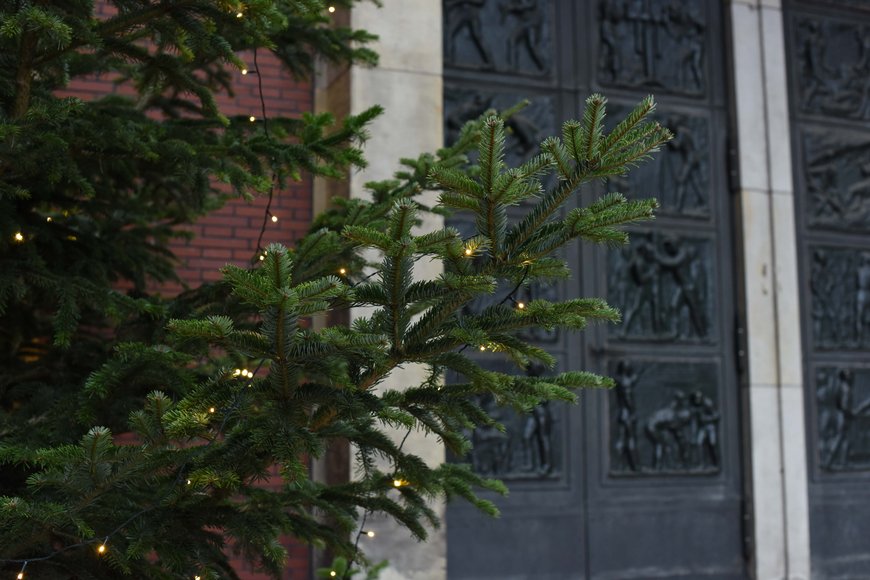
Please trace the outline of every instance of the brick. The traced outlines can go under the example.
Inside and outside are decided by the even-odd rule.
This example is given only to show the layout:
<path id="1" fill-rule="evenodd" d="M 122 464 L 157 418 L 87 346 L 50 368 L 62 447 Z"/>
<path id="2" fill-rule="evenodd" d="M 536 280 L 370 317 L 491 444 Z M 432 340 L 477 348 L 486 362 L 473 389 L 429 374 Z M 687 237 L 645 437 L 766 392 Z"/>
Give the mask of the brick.
<path id="1" fill-rule="evenodd" d="M 266 199 L 260 198 L 250 203 L 240 200 L 231 200 L 221 209 L 201 219 L 198 224 L 184 229 L 194 234 L 193 240 L 177 240 L 170 246 L 183 264 L 176 270 L 183 283 L 166 283 L 152 289 L 157 294 L 172 296 L 184 290 L 186 286 L 195 287 L 203 282 L 221 280 L 220 268 L 229 262 L 245 267 L 249 265 L 265 211 Z M 310 83 L 289 78 L 276 57 L 266 52 L 258 55 L 264 99 L 269 117 L 296 116 L 313 109 L 313 89 Z M 307 231 L 311 216 L 312 179 L 306 178 L 301 182 L 289 184 L 286 189 L 276 193 L 272 207 L 279 220 L 277 224 L 267 223 L 264 245 L 276 240 L 288 245 Z M 255 114 L 260 119 L 260 91 L 257 77 L 234 72 L 234 96 L 226 94 L 216 95 L 221 111 L 230 116 Z M 75 79 L 57 95 L 93 100 L 109 94 L 133 96 L 135 92 L 130 86 L 116 85 L 110 75 Z M 289 556 L 286 570 L 281 578 L 299 580 L 308 578 L 311 572 L 309 547 L 284 537 L 282 544 L 288 547 Z M 234 566 L 243 580 L 268 580 L 269 576 L 258 572 L 238 558 L 233 558 Z M 118 13 L 114 5 L 97 1 L 96 12 L 100 18 L 108 18 Z M 273 470 L 271 477 L 264 484 L 272 486 L 281 486 L 277 470 Z M 253 54 L 246 52 L 239 56 L 253 70 Z M 219 191 L 230 192 L 230 186 L 217 183 Z M 130 287 L 122 283 L 118 288 Z"/>

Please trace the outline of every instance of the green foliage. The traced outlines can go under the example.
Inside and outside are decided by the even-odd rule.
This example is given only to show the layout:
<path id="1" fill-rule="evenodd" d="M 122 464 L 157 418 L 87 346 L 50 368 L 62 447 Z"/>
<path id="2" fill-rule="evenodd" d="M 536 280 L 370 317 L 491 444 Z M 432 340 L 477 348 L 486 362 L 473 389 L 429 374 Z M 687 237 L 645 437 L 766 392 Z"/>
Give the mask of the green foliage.
<path id="1" fill-rule="evenodd" d="M 0 237 L 0 345 L 7 376 L 1 378 L 0 570 L 13 573 L 29 560 L 28 572 L 41 578 L 191 578 L 235 578 L 227 557 L 234 551 L 267 573 L 279 576 L 287 556 L 279 541 L 285 535 L 336 551 L 346 576 L 359 558 L 351 535 L 365 512 L 388 515 L 421 539 L 438 523 L 432 500 L 461 497 L 494 516 L 498 509 L 478 492 L 506 493 L 503 483 L 483 478 L 463 464 L 428 465 L 388 432 L 426 432 L 460 457 L 470 449 L 469 432 L 479 425 L 500 427 L 478 403 L 482 395 L 525 413 L 545 401 L 574 401 L 577 388 L 607 388 L 611 380 L 587 372 L 523 373 L 531 364 L 553 366 L 553 356 L 522 338 L 522 330 L 539 327 L 581 331 L 590 322 L 618 320 L 619 314 L 600 299 L 534 300 L 518 308 L 512 297 L 525 284 L 571 274 L 558 251 L 576 239 L 597 243 L 624 243 L 623 224 L 651 218 L 656 202 L 628 200 L 617 194 L 577 204 L 578 190 L 589 181 L 624 173 L 669 139 L 668 131 L 647 120 L 654 103 L 647 98 L 609 134 L 602 129 L 606 100 L 590 96 L 583 118 L 541 144 L 540 154 L 517 168 L 506 163 L 504 119 L 492 114 L 467 126 L 454 146 L 403 162 L 394 180 L 369 184 L 371 200 L 339 200 L 293 248 L 272 244 L 255 268 L 227 266 L 222 284 L 167 302 L 146 294 L 148 282 L 173 277 L 167 242 L 181 225 L 223 203 L 222 180 L 239 196 L 263 191 L 273 170 L 279 182 L 304 171 L 330 176 L 363 161 L 355 145 L 374 110 L 330 132 L 326 115 L 271 122 L 272 133 L 220 114 L 212 95 L 229 87 L 228 65 L 240 66 L 236 51 L 257 47 L 276 51 L 299 74 L 311 70 L 307 50 L 323 51 L 328 58 L 368 60 L 371 54 L 350 42 L 370 38 L 361 32 L 325 30 L 322 2 L 249 0 L 240 19 L 236 2 L 117 0 L 118 15 L 96 19 L 91 1 L 80 0 L 3 8 L 0 102 Z M 109 73 L 136 88 L 137 100 L 113 96 L 87 103 L 53 96 L 72 75 Z M 308 464 L 336 444 L 354 448 L 358 478 L 331 485 L 311 478 Z M 419 214 L 465 212 L 476 226 L 467 239 L 451 228 L 419 233 Z M 385 386 L 399 368 L 413 363 L 426 369 L 428 380 L 396 389 Z M 516 374 L 489 371 L 467 349 L 514 361 Z M 354 306 L 364 313 L 349 326 L 324 327 L 319 323 Z M 414 272 L 423 259 L 443 265 L 443 274 L 424 281 Z M 441 193 L 436 207 L 423 207 L 417 196 L 429 187 Z M 119 280 L 132 284 L 132 296 L 111 290 Z M 460 381 L 443 384 L 448 371 Z M 473 165 L 464 154 L 476 147 Z M 166 330 L 148 329 L 157 320 Z"/>
<path id="2" fill-rule="evenodd" d="M 340 580 L 351 580 L 364 571 L 359 568 L 355 568 L 349 560 L 340 556 L 335 558 L 329 567 L 317 569 L 315 573 L 317 578 L 331 579 L 336 578 Z M 377 580 L 380 576 L 380 572 L 388 566 L 388 561 L 383 561 L 368 568 L 365 572 L 365 580 Z"/>
<path id="3" fill-rule="evenodd" d="M 52 0 L 37 2 L 5 2 L 0 7 L 0 368 L 0 407 L 16 412 L 0 414 L 0 437 L 22 436 L 47 442 L 73 438 L 82 432 L 68 419 L 83 378 L 101 364 L 114 345 L 105 338 L 136 339 L 184 305 L 170 305 L 148 291 L 158 282 L 177 280 L 170 242 L 186 234 L 183 227 L 235 197 L 252 198 L 305 173 L 335 177 L 364 162 L 357 145 L 365 137 L 365 125 L 380 112 L 377 107 L 337 124 L 329 114 L 269 119 L 267 126 L 244 117 L 228 118 L 217 109 L 216 94 L 232 94 L 232 76 L 244 67 L 255 73 L 255 57 L 272 51 L 297 78 L 312 74 L 315 58 L 372 64 L 377 57 L 364 45 L 374 38 L 366 32 L 331 26 L 331 16 L 322 0 L 193 0 L 158 2 L 150 0 Z M 123 90 L 86 100 L 60 96 L 73 80 L 111 80 Z M 104 405 L 99 419 L 122 429 L 126 403 Z M 351 0 L 332 4 L 350 7 Z"/>

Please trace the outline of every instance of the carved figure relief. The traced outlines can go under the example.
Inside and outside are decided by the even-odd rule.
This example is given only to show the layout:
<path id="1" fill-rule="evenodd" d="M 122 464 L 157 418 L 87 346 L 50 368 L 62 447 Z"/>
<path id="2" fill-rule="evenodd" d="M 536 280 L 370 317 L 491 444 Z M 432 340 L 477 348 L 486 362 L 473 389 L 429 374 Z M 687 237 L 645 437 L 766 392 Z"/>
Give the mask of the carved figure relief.
<path id="1" fill-rule="evenodd" d="M 802 136 L 804 159 L 804 171 L 807 195 L 806 206 L 807 220 L 810 227 L 870 232 L 870 138 L 841 132 L 805 131 Z"/>
<path id="2" fill-rule="evenodd" d="M 551 11 L 550 0 L 444 0 L 445 27 L 445 66 L 461 68 L 471 68 L 501 72 L 511 72 L 538 76 L 549 73 L 552 62 L 549 15 Z"/>
<path id="3" fill-rule="evenodd" d="M 719 425 L 721 417 L 718 405 L 716 365 L 704 363 L 648 363 L 640 364 L 621 360 L 612 365 L 611 373 L 617 383 L 610 400 L 614 410 L 611 426 L 611 473 L 627 475 L 658 474 L 713 473 L 721 469 Z"/>
<path id="4" fill-rule="evenodd" d="M 713 337 L 713 298 L 711 280 L 710 241 L 683 237 L 673 234 L 634 233 L 629 246 L 610 254 L 608 293 L 611 303 L 621 308 L 623 315 L 621 327 L 611 329 L 611 336 L 620 339 L 695 342 L 710 342 Z"/>
<path id="5" fill-rule="evenodd" d="M 820 466 L 825 472 L 849 471 L 870 469 L 870 370 L 839 367 L 819 367 L 816 371 L 816 384 L 818 448 Z"/>
<path id="6" fill-rule="evenodd" d="M 444 8 L 447 19 L 446 30 L 448 34 L 448 38 L 445 44 L 447 51 L 447 60 L 453 63 L 456 59 L 457 37 L 462 33 L 466 32 L 471 45 L 475 50 L 484 68 L 494 67 L 494 61 L 487 42 L 484 40 L 481 13 L 487 0 L 445 0 Z"/>
<path id="7" fill-rule="evenodd" d="M 465 461 L 469 462 L 476 473 L 509 480 L 548 479 L 559 478 L 561 471 L 561 435 L 552 405 L 545 403 L 534 408 L 528 415 L 517 415 L 513 410 L 498 406 L 490 394 L 478 400 L 478 404 L 494 419 L 505 426 L 504 431 L 488 426 L 477 427 L 470 435 L 473 447 Z M 527 372 L 528 376 L 542 376 L 546 370 L 541 365 L 531 365 Z"/>
<path id="8" fill-rule="evenodd" d="M 705 64 L 705 36 L 707 27 L 702 3 L 697 0 L 602 0 L 599 6 L 599 39 L 598 78 L 602 83 L 633 88 L 647 88 L 690 95 L 701 95 L 706 91 Z"/>
<path id="9" fill-rule="evenodd" d="M 793 28 L 794 58 L 798 59 L 793 69 L 798 72 L 799 102 L 802 112 L 854 119 L 870 119 L 870 26 L 851 21 L 824 19 L 813 16 L 797 18 Z"/>
<path id="10" fill-rule="evenodd" d="M 675 138 L 666 145 L 668 152 L 637 168 L 626 177 L 610 178 L 608 189 L 630 194 L 634 197 L 656 197 L 662 205 L 659 214 L 698 218 L 708 218 L 711 212 L 710 205 L 710 139 L 709 124 L 706 118 L 675 114 L 665 115 L 662 124 L 673 130 Z M 612 116 L 619 118 L 622 109 Z"/>
<path id="11" fill-rule="evenodd" d="M 812 328 L 814 341 L 817 348 L 828 350 L 835 349 L 870 349 L 870 251 L 865 250 L 827 247 L 811 247 L 810 280 Z"/>
<path id="12" fill-rule="evenodd" d="M 538 146 L 543 139 L 555 131 L 555 105 L 552 97 L 536 97 L 531 99 L 529 105 L 508 119 L 505 124 L 507 135 L 507 151 L 506 160 L 513 164 L 519 164 L 527 160 L 538 151 Z M 486 93 L 465 89 L 447 89 L 445 93 L 444 103 L 445 111 L 445 136 L 447 143 L 455 142 L 464 123 L 478 117 L 489 109 L 504 110 L 514 106 L 525 99 L 520 94 Z"/>

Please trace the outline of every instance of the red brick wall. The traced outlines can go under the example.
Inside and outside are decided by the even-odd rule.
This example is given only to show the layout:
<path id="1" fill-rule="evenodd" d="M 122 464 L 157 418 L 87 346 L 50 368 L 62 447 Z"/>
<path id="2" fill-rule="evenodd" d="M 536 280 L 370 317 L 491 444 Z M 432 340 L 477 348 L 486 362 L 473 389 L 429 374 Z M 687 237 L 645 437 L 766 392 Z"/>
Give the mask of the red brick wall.
<path id="1" fill-rule="evenodd" d="M 206 217 L 190 228 L 195 236 L 192 240 L 178 243 L 172 248 L 180 260 L 179 274 L 185 284 L 195 287 L 203 282 L 219 279 L 221 267 L 227 264 L 247 265 L 257 250 L 257 240 L 264 217 L 267 199 L 261 198 L 252 202 L 232 201 L 220 210 Z M 313 88 L 309 82 L 296 82 L 281 70 L 279 63 L 272 54 L 258 54 L 258 65 L 263 87 L 263 93 L 268 117 L 297 116 L 313 108 Z M 268 221 L 262 245 L 278 242 L 290 245 L 305 233 L 311 220 L 312 206 L 312 181 L 306 176 L 301 182 L 292 184 L 285 191 L 276 191 L 270 212 L 278 218 L 277 222 Z M 223 95 L 218 98 L 223 114 L 262 117 L 257 75 L 251 73 L 244 75 L 237 73 L 234 84 L 234 97 Z M 117 86 L 108 79 L 75 79 L 61 95 L 92 99 L 109 93 L 131 94 L 129 87 Z M 309 548 L 288 538 L 284 541 L 291 555 L 282 580 L 305 580 L 311 576 Z M 242 580 L 268 580 L 269 576 L 256 573 L 241 560 L 233 560 Z M 178 286 L 168 286 L 161 289 L 168 294 L 178 292 Z M 280 479 L 275 478 L 265 483 L 266 487 L 280 485 Z M 249 67 L 253 72 L 253 60 L 249 59 Z"/>

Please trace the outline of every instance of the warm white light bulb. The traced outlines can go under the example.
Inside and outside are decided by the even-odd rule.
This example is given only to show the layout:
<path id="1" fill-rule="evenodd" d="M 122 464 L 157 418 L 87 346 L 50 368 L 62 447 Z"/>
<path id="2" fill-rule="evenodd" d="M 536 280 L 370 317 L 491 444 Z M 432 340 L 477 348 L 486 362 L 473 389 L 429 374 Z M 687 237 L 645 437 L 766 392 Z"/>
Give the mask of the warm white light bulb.
<path id="1" fill-rule="evenodd" d="M 277 223 L 278 221 L 278 217 L 276 215 L 272 215 L 271 217 L 271 221 L 274 223 Z"/>
<path id="2" fill-rule="evenodd" d="M 485 351 L 486 349 L 486 347 L 482 345 L 479 348 L 480 351 Z"/>
<path id="3" fill-rule="evenodd" d="M 50 223 L 51 222 L 53 221 L 53 218 L 50 216 L 49 215 L 46 219 L 46 221 Z"/>
<path id="4" fill-rule="evenodd" d="M 247 75 L 249 71 L 245 68 L 244 68 L 240 71 L 242 75 Z"/>
<path id="5" fill-rule="evenodd" d="M 237 18 L 241 18 L 243 17 L 243 13 L 240 11 L 241 12 L 237 12 L 236 16 Z"/>
<path id="6" fill-rule="evenodd" d="M 256 117 L 252 115 L 249 117 L 249 121 L 251 122 L 255 122 L 256 121 Z"/>
<path id="7" fill-rule="evenodd" d="M 18 579 L 16 580 L 23 580 L 24 578 L 24 574 L 23 572 L 19 572 L 16 578 Z"/>
<path id="8" fill-rule="evenodd" d="M 24 237 L 22 233 L 20 232 L 16 232 L 13 237 L 14 241 L 18 242 L 22 242 L 24 241 Z"/>
<path id="9" fill-rule="evenodd" d="M 519 302 L 517 305 L 517 308 L 522 310 L 523 309 L 525 308 L 525 304 L 523 302 Z"/>
<path id="10" fill-rule="evenodd" d="M 328 8 L 328 12 L 333 13 L 335 12 L 336 8 L 333 6 L 329 6 Z"/>
<path id="11" fill-rule="evenodd" d="M 469 256 L 473 254 L 473 250 L 470 248 L 466 247 L 465 250 L 465 255 Z"/>
<path id="12" fill-rule="evenodd" d="M 105 554 L 107 550 L 107 548 L 105 544 L 101 544 L 97 549 L 97 552 L 100 554 Z"/>
<path id="13" fill-rule="evenodd" d="M 264 261 L 265 257 L 265 255 L 260 255 L 259 258 L 260 261 Z"/>
<path id="14" fill-rule="evenodd" d="M 330 572 L 330 576 L 333 577 L 337 576 L 336 575 L 336 573 L 334 570 Z"/>
<path id="15" fill-rule="evenodd" d="M 367 537 L 372 538 L 374 538 L 376 534 L 375 533 L 374 531 L 367 531 L 366 533 Z"/>
<path id="16" fill-rule="evenodd" d="M 210 407 L 209 409 L 209 413 L 215 413 L 216 410 L 215 407 Z"/>

